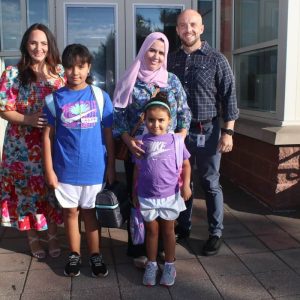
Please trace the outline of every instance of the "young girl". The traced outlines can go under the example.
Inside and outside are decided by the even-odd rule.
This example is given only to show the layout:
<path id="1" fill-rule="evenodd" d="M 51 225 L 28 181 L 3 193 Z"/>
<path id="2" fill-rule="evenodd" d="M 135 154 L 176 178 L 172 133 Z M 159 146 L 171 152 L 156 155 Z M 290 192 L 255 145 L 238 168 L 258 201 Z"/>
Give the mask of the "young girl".
<path id="1" fill-rule="evenodd" d="M 190 182 L 191 167 L 188 158 L 190 156 L 184 145 L 184 141 L 181 134 L 176 134 L 168 133 L 168 129 L 171 121 L 170 112 L 170 107 L 166 99 L 159 93 L 156 97 L 152 98 L 145 106 L 144 112 L 145 124 L 149 132 L 141 137 L 142 143 L 142 149 L 146 152 L 141 159 L 136 159 L 135 164 L 134 182 L 137 182 L 137 188 L 133 196 L 134 200 L 138 197 L 138 203 L 144 220 L 146 224 L 146 245 L 148 261 L 143 279 L 143 284 L 149 286 L 155 285 L 158 268 L 156 260 L 158 243 L 159 229 L 162 235 L 165 253 L 165 264 L 160 284 L 168 286 L 172 286 L 175 282 L 176 272 L 174 263 L 175 257 L 175 240 L 174 223 L 181 211 L 185 210 L 184 200 L 188 200 L 191 195 Z M 179 186 L 179 176 L 183 181 L 181 188 Z"/>
<path id="2" fill-rule="evenodd" d="M 104 181 L 105 170 L 108 182 L 112 183 L 115 175 L 111 125 L 113 120 L 113 110 L 111 101 L 107 93 L 100 91 L 103 96 L 103 112 L 93 92 L 89 76 L 92 58 L 87 48 L 79 44 L 67 45 L 62 55 L 62 63 L 65 69 L 67 83 L 65 87 L 58 90 L 53 94 L 54 113 L 50 106 L 50 101 L 46 99 L 47 105 L 44 110 L 48 119 L 48 126 L 44 129 L 43 140 L 43 149 L 46 181 L 50 187 L 55 188 L 55 194 L 63 210 L 65 229 L 69 244 L 70 252 L 64 272 L 65 276 L 78 276 L 80 272 L 81 257 L 80 250 L 79 210 L 84 222 L 90 258 L 90 263 L 93 277 L 108 276 L 108 271 L 99 251 L 99 242 L 98 227 L 95 210 L 95 200 L 97 193 L 101 191 Z"/>

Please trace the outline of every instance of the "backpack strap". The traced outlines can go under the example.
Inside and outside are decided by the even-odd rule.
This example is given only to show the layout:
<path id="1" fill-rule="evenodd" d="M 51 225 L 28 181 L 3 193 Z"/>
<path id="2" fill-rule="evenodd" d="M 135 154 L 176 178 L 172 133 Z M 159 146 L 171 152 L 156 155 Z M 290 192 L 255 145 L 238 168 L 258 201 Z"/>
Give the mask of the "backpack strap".
<path id="1" fill-rule="evenodd" d="M 45 97 L 45 103 L 51 113 L 54 118 L 56 118 L 56 111 L 54 101 L 54 97 L 53 93 L 50 94 Z"/>
<path id="2" fill-rule="evenodd" d="M 98 106 L 99 111 L 100 115 L 100 123 L 102 120 L 103 111 L 104 105 L 104 99 L 102 91 L 99 87 L 92 85 L 91 84 L 91 89 Z"/>
<path id="3" fill-rule="evenodd" d="M 175 149 L 176 161 L 177 169 L 180 169 L 182 167 L 183 161 L 183 156 L 184 142 L 183 137 L 179 134 L 173 134 L 173 137 L 175 145 Z"/>

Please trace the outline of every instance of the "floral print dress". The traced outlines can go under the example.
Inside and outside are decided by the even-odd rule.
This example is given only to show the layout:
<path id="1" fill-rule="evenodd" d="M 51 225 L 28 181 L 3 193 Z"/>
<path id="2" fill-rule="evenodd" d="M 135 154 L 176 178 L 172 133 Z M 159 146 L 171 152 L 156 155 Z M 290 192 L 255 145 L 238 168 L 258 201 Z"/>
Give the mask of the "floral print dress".
<path id="1" fill-rule="evenodd" d="M 2 226 L 14 227 L 22 231 L 33 229 L 40 231 L 48 228 L 47 223 L 54 222 L 58 224 L 62 223 L 62 214 L 54 197 L 54 193 L 49 189 L 45 183 L 42 165 L 41 149 L 42 145 L 42 129 L 8 122 L 4 139 L 2 159 L 0 171 L 0 220 Z M 63 67 L 59 64 L 57 67 L 59 78 L 36 82 L 26 86 L 22 86 L 18 78 L 18 68 L 10 66 L 6 68 L 2 75 L 0 82 L 0 111 L 16 111 L 22 114 L 32 114 L 42 110 L 44 103 L 45 96 L 64 85 Z"/>

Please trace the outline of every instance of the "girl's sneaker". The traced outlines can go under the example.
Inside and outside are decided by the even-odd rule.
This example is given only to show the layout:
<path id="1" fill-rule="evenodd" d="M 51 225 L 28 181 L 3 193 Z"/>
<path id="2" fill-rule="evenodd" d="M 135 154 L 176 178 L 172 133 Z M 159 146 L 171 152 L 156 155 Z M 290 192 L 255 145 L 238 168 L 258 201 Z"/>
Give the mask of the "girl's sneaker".
<path id="1" fill-rule="evenodd" d="M 165 263 L 163 273 L 160 282 L 160 284 L 166 286 L 170 286 L 174 285 L 176 276 L 176 272 L 175 265 L 174 263 Z"/>
<path id="2" fill-rule="evenodd" d="M 76 252 L 72 252 L 69 254 L 68 261 L 68 262 L 65 267 L 64 271 L 64 275 L 66 276 L 75 277 L 80 275 L 80 271 L 81 259 L 80 255 Z"/>
<path id="3" fill-rule="evenodd" d="M 104 263 L 102 256 L 98 253 L 94 253 L 90 258 L 90 264 L 92 272 L 92 277 L 106 277 L 108 274 L 108 270 L 105 264 Z"/>
<path id="4" fill-rule="evenodd" d="M 143 278 L 143 285 L 148 286 L 152 286 L 156 285 L 156 277 L 158 272 L 158 268 L 157 264 L 156 264 L 152 262 L 148 262 L 146 266 L 145 272 Z"/>

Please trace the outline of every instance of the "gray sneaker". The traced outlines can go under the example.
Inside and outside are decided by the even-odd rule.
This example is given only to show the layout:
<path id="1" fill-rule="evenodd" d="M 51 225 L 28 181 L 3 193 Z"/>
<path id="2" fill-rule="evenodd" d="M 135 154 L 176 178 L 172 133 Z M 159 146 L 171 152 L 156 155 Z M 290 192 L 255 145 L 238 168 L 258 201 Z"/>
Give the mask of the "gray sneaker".
<path id="1" fill-rule="evenodd" d="M 174 285 L 176 276 L 176 272 L 175 265 L 174 263 L 172 264 L 165 264 L 164 267 L 163 273 L 160 282 L 160 284 L 166 286 L 170 286 Z"/>
<path id="2" fill-rule="evenodd" d="M 152 286 L 156 285 L 156 277 L 158 272 L 158 268 L 157 264 L 156 266 L 150 263 L 147 263 L 145 271 L 143 278 L 143 285 L 148 286 Z"/>

